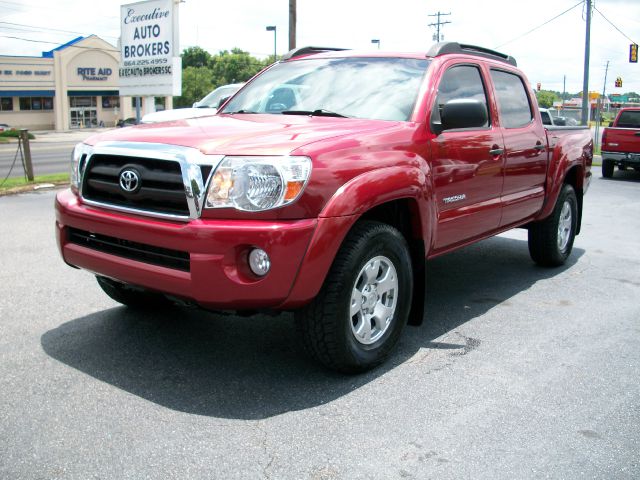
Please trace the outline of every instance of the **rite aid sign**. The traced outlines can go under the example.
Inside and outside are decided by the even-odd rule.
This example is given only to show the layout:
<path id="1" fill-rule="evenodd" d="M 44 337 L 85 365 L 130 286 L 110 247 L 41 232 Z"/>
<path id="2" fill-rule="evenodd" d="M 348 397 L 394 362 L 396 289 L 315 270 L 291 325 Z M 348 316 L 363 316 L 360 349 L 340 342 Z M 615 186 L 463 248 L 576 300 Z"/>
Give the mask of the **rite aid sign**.
<path id="1" fill-rule="evenodd" d="M 150 0 L 121 6 L 121 31 L 120 46 L 121 60 L 119 72 L 119 84 L 120 94 L 128 96 L 181 95 L 181 61 L 178 50 L 178 9 L 173 0 Z"/>

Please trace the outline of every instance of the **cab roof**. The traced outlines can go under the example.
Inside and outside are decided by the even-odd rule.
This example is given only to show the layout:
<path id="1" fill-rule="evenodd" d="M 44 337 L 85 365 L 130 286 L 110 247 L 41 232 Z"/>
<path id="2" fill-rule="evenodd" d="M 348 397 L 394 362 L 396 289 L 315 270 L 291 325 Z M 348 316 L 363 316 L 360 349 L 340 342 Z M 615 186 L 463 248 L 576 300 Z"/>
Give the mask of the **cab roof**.
<path id="1" fill-rule="evenodd" d="M 365 56 L 370 57 L 389 57 L 412 58 L 418 59 L 423 58 L 436 57 L 448 54 L 465 54 L 483 57 L 504 62 L 517 67 L 517 63 L 514 57 L 487 48 L 466 44 L 462 44 L 455 42 L 440 42 L 433 45 L 427 52 L 421 53 L 417 53 L 356 51 L 342 48 L 309 46 L 297 48 L 290 51 L 282 57 L 282 61 L 285 61 L 300 57 L 306 57 L 312 55 L 322 58 L 336 58 Z"/>

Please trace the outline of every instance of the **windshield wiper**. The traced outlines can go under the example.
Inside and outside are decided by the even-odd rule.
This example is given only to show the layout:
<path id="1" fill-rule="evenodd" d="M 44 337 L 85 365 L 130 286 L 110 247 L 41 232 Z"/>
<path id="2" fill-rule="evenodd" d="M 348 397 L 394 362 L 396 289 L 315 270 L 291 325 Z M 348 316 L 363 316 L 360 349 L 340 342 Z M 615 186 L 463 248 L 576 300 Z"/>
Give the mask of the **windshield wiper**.
<path id="1" fill-rule="evenodd" d="M 222 112 L 220 113 L 227 114 L 254 114 L 258 113 L 258 112 L 241 109 L 240 110 L 231 112 Z"/>
<path id="2" fill-rule="evenodd" d="M 323 109 L 318 109 L 314 110 L 286 110 L 279 113 L 289 115 L 300 115 L 319 116 L 332 117 L 349 118 L 348 116 L 335 112 Z"/>

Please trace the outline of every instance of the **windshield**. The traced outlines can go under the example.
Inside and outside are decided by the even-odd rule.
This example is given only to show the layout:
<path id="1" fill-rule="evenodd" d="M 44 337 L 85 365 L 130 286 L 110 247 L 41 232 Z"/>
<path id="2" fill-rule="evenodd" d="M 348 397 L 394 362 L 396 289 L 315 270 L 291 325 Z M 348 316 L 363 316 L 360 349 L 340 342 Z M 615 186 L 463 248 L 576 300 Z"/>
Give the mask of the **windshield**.
<path id="1" fill-rule="evenodd" d="M 220 101 L 223 97 L 227 97 L 233 94 L 239 89 L 241 85 L 231 85 L 229 86 L 225 86 L 219 87 L 212 91 L 199 102 L 198 101 L 198 106 L 201 107 L 218 108 Z"/>
<path id="2" fill-rule="evenodd" d="M 222 113 L 306 114 L 329 116 L 341 116 L 370 119 L 407 121 L 411 116 L 422 80 L 430 61 L 425 59 L 387 58 L 361 58 L 305 59 L 277 64 L 255 79 L 225 106 Z"/>

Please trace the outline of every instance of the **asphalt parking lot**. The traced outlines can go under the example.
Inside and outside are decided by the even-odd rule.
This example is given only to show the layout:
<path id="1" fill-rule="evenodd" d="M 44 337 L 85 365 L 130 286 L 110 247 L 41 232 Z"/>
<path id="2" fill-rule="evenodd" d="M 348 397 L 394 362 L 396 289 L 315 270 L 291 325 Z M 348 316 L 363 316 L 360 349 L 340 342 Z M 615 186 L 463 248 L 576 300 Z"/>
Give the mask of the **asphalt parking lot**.
<path id="1" fill-rule="evenodd" d="M 0 479 L 226 479 L 583 478 L 624 479 L 640 478 L 640 253 L 640 173 L 616 172 L 614 180 L 602 180 L 598 167 L 586 199 L 582 234 L 576 239 L 573 256 L 563 269 L 539 269 L 529 260 L 525 231 L 514 231 L 428 262 L 428 311 L 423 327 L 408 327 L 394 356 L 381 368 L 361 376 L 344 376 L 326 371 L 306 358 L 298 346 L 291 314 L 242 318 L 178 309 L 146 314 L 123 308 L 102 294 L 91 274 L 69 268 L 59 258 L 54 239 L 53 191 L 0 197 L 0 209 L 4 222 L 0 245 Z"/>

